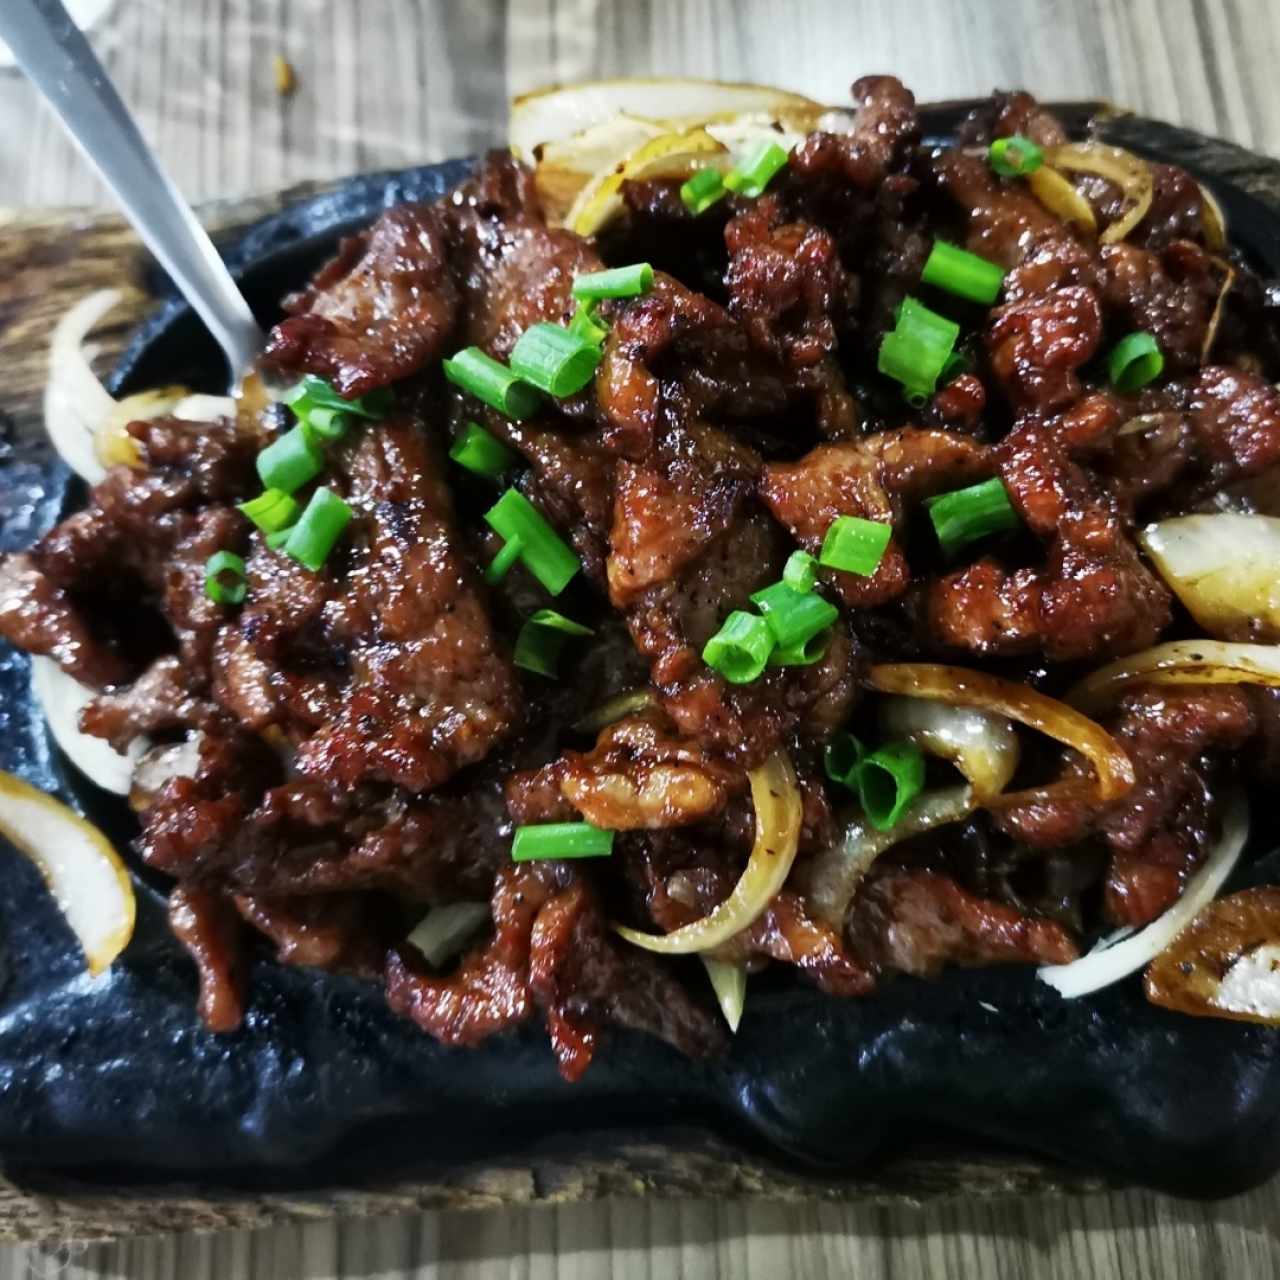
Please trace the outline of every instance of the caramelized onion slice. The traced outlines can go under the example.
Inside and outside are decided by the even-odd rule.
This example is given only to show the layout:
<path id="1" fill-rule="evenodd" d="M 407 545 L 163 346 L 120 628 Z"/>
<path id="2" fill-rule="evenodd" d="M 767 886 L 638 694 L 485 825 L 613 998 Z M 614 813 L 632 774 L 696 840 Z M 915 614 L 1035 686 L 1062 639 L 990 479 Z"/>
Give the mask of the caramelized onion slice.
<path id="1" fill-rule="evenodd" d="M 850 821 L 840 842 L 814 857 L 807 870 L 805 892 L 809 906 L 818 919 L 841 931 L 848 907 L 861 881 L 878 856 L 899 842 L 937 827 L 964 819 L 978 806 L 971 787 L 962 786 L 923 793 L 911 802 L 895 825 L 887 830 L 876 830 L 861 814 Z"/>
<path id="2" fill-rule="evenodd" d="M 1154 189 L 1154 178 L 1149 164 L 1126 150 L 1097 141 L 1063 144 L 1051 150 L 1046 158 L 1048 164 L 1059 170 L 1088 173 L 1105 178 L 1122 190 L 1125 200 L 1124 211 L 1120 217 L 1103 230 L 1099 238 L 1102 244 L 1119 242 L 1137 226 L 1150 210 Z"/>
<path id="3" fill-rule="evenodd" d="M 1062 220 L 1073 224 L 1091 234 L 1097 232 L 1097 221 L 1092 207 L 1086 199 L 1066 177 L 1047 163 L 1027 176 L 1026 180 L 1032 192 L 1043 206 Z"/>
<path id="4" fill-rule="evenodd" d="M 1241 683 L 1280 687 L 1280 646 L 1240 643 L 1216 640 L 1183 640 L 1164 643 L 1144 651 L 1115 660 L 1086 677 L 1070 690 L 1066 698 L 1072 706 L 1093 715 L 1112 707 L 1125 689 L 1136 683 L 1159 684 L 1200 684 Z"/>
<path id="5" fill-rule="evenodd" d="M 652 935 L 624 926 L 615 926 L 619 934 L 639 947 L 661 954 L 689 954 L 713 949 L 750 926 L 764 912 L 785 882 L 796 857 L 802 818 L 802 803 L 793 768 L 787 755 L 780 750 L 748 774 L 755 811 L 755 839 L 746 869 L 729 897 L 704 918 L 665 935 Z"/>
<path id="6" fill-rule="evenodd" d="M 970 784 L 979 803 L 1001 792 L 1015 773 L 1019 759 L 1020 746 L 1016 731 L 1007 717 L 969 707 L 961 707 L 923 698 L 894 696 L 883 700 L 879 709 L 880 723 L 888 737 L 910 740 L 925 751 L 954 765 Z"/>
<path id="7" fill-rule="evenodd" d="M 37 866 L 84 951 L 89 972 L 96 976 L 110 966 L 132 937 L 136 912 L 134 891 L 126 868 L 104 835 L 69 808 L 11 774 L 0 772 L 0 833 Z"/>
<path id="8" fill-rule="evenodd" d="M 122 296 L 119 290 L 103 289 L 86 296 L 62 316 L 54 330 L 50 346 L 49 367 L 43 402 L 45 429 L 56 451 L 72 470 L 89 484 L 98 484 L 105 475 L 105 469 L 97 456 L 94 445 L 95 431 L 114 409 L 116 403 L 99 381 L 90 364 L 96 349 L 85 344 L 86 337 L 110 310 L 118 304 Z"/>
<path id="9" fill-rule="evenodd" d="M 1109 947 L 1097 949 L 1070 964 L 1042 967 L 1037 974 L 1038 979 L 1057 989 L 1064 998 L 1077 998 L 1108 986 L 1139 970 L 1162 952 L 1213 898 L 1238 860 L 1247 840 L 1249 828 L 1248 805 L 1242 793 L 1234 791 L 1228 798 L 1224 809 L 1221 834 L 1205 862 L 1188 881 L 1180 898 L 1168 911 L 1144 928 Z"/>
<path id="10" fill-rule="evenodd" d="M 651 689 L 638 689 L 616 695 L 579 719 L 572 726 L 575 731 L 583 733 L 593 733 L 629 715 L 649 709 L 656 704 L 656 696 Z"/>
<path id="11" fill-rule="evenodd" d="M 1205 632 L 1224 639 L 1280 641 L 1280 519 L 1256 514 L 1221 513 L 1183 516 L 1150 524 L 1139 533 L 1139 541 L 1164 579 Z"/>
<path id="12" fill-rule="evenodd" d="M 1187 1014 L 1280 1025 L 1280 886 L 1262 886 L 1210 902 L 1149 966 L 1143 982 L 1148 999 L 1154 1003 Z"/>
<path id="13" fill-rule="evenodd" d="M 1135 778 L 1132 763 L 1116 741 L 1103 728 L 1078 711 L 1025 685 L 965 669 L 937 664 L 902 663 L 873 665 L 867 676 L 871 685 L 882 692 L 934 699 L 955 706 L 972 707 L 1004 716 L 1037 730 L 1073 748 L 1092 763 L 1096 777 L 1098 798 L 1106 802 L 1124 794 L 1133 786 Z M 1017 796 L 1006 796 L 1007 801 L 1016 802 Z"/>
<path id="14" fill-rule="evenodd" d="M 724 961 L 703 954 L 700 959 L 705 967 L 719 1006 L 731 1031 L 736 1033 L 744 1010 L 748 977 L 745 963 L 738 961 Z"/>
<path id="15" fill-rule="evenodd" d="M 578 193 L 565 216 L 565 225 L 581 236 L 594 236 L 623 210 L 622 186 L 626 181 L 658 177 L 686 177 L 700 167 L 719 161 L 727 162 L 728 150 L 701 127 L 683 131 L 666 133 L 643 143 L 622 159 L 608 165 L 591 177 Z"/>
<path id="16" fill-rule="evenodd" d="M 1225 216 L 1217 199 L 1207 187 L 1202 184 L 1198 184 L 1202 200 L 1201 223 L 1206 245 L 1211 251 L 1218 252 L 1225 250 L 1227 243 Z"/>

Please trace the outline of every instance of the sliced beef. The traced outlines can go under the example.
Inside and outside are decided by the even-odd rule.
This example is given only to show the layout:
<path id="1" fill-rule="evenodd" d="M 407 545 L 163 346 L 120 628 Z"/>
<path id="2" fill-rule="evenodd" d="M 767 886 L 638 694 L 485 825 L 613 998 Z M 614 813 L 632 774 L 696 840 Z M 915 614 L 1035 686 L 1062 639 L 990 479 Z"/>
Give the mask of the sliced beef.
<path id="1" fill-rule="evenodd" d="M 304 897 L 269 897 L 239 894 L 233 898 L 235 910 L 251 926 L 275 944 L 277 960 L 284 964 L 350 973 L 375 979 L 381 975 L 393 925 L 372 895 L 334 894 Z"/>
<path id="2" fill-rule="evenodd" d="M 851 907 L 845 930 L 855 955 L 871 967 L 922 976 L 936 975 L 946 964 L 981 965 L 1008 963 L 1067 963 L 1079 955 L 1073 936 L 1057 922 L 1026 915 L 1010 906 L 973 895 L 948 877 L 931 872 L 893 869 L 874 874 L 860 890 Z"/>
<path id="3" fill-rule="evenodd" d="M 997 826 L 1022 843 L 1038 849 L 1065 847 L 1098 836 L 1112 854 L 1105 886 L 1104 910 L 1112 923 L 1142 925 L 1159 915 L 1178 898 L 1187 877 L 1201 860 L 1213 835 L 1216 794 L 1212 767 L 1216 753 L 1239 750 L 1256 730 L 1257 721 L 1247 694 L 1231 686 L 1137 688 L 1122 699 L 1118 714 L 1106 726 L 1134 764 L 1136 785 L 1125 797 L 1106 806 L 1090 801 L 1088 790 L 997 814 Z M 1087 767 L 1073 758 L 1064 769 L 1064 781 L 1082 780 Z"/>
<path id="4" fill-rule="evenodd" d="M 204 1025 L 213 1032 L 231 1032 L 239 1027 L 243 1019 L 245 1004 L 245 967 L 243 927 L 230 900 L 217 892 L 180 885 L 171 892 L 168 904 L 169 924 L 175 936 L 188 952 L 196 966 L 199 982 L 197 1009 Z"/>
<path id="5" fill-rule="evenodd" d="M 272 330 L 263 358 L 269 367 L 286 375 L 315 374 L 328 379 L 342 396 L 353 398 L 410 376 L 445 354 L 457 321 L 460 294 L 450 273 L 444 211 L 437 205 L 407 204 L 388 209 L 365 233 L 342 240 L 337 256 L 319 272 L 309 287 L 284 302 L 289 315 Z"/>
<path id="6" fill-rule="evenodd" d="M 353 563 L 329 623 L 332 635 L 347 638 L 349 674 L 337 714 L 299 748 L 298 767 L 308 775 L 346 787 L 380 779 L 420 792 L 437 786 L 464 765 L 478 761 L 511 730 L 520 711 L 520 694 L 513 667 L 494 635 L 475 569 L 462 553 L 451 523 L 451 507 L 438 462 L 420 429 L 412 421 L 386 421 L 352 447 L 346 458 L 347 498 L 355 510 Z"/>
<path id="7" fill-rule="evenodd" d="M 106 739 L 122 753 L 135 738 L 173 730 L 211 727 L 218 718 L 217 708 L 194 692 L 180 660 L 172 655 L 157 659 L 133 684 L 95 698 L 82 712 L 79 725 L 84 732 Z"/>

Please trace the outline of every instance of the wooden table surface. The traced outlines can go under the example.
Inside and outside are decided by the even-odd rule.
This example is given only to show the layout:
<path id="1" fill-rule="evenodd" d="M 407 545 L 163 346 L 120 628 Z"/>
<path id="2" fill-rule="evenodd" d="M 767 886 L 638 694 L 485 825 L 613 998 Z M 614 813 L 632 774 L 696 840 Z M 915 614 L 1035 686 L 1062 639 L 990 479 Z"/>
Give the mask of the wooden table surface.
<path id="1" fill-rule="evenodd" d="M 433 160 L 501 140 L 508 96 L 549 81 L 618 74 L 691 74 L 769 81 L 836 102 L 861 72 L 892 70 L 925 101 L 1024 85 L 1049 98 L 1100 97 L 1280 156 L 1280 100 L 1273 83 L 1280 60 L 1280 4 L 1273 0 L 558 0 L 117 0 L 92 37 L 174 179 L 192 199 L 245 195 L 305 180 Z M 296 1277 L 647 1277 L 1062 1277 L 1185 1280 L 1280 1275 L 1280 1183 L 1210 1206 L 1133 1191 L 1077 1198 L 935 1203 L 922 1209 L 825 1204 L 805 1207 L 725 1202 L 627 1202 L 329 1222 L 209 1236 L 187 1235 L 90 1247 L 68 1243 L 0 1249 L 0 1280 L 40 1277 L 275 1280 Z M 104 193 L 18 75 L 0 72 L 0 203 L 26 206 L 100 203 Z M 271 72 L 276 53 L 296 68 L 297 92 L 281 98 Z"/>

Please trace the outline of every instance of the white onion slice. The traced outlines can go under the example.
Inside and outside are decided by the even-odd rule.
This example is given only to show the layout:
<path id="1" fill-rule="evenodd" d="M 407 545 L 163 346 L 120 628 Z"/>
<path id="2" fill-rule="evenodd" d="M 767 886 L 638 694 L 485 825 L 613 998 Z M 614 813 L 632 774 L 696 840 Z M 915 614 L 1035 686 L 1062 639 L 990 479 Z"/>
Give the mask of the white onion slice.
<path id="1" fill-rule="evenodd" d="M 842 930 L 847 909 L 862 879 L 877 858 L 895 844 L 926 831 L 964 819 L 978 806 L 971 787 L 962 786 L 923 793 L 910 803 L 894 826 L 886 831 L 876 830 L 861 814 L 850 821 L 840 842 L 817 856 L 809 866 L 806 890 L 808 902 L 816 917 L 833 928 Z"/>
<path id="2" fill-rule="evenodd" d="M 899 695 L 883 698 L 879 710 L 881 725 L 888 737 L 908 739 L 925 751 L 954 765 L 973 787 L 975 797 L 980 803 L 1001 792 L 1015 773 L 1020 755 L 1020 743 L 1012 723 L 1008 718 L 974 708 L 954 706 L 929 699 Z"/>
<path id="3" fill-rule="evenodd" d="M 136 906 L 132 884 L 126 868 L 104 835 L 72 810 L 11 774 L 0 772 L 0 833 L 36 864 L 83 949 L 92 976 L 106 970 L 127 944 L 134 929 Z"/>
<path id="4" fill-rule="evenodd" d="M 1148 525 L 1139 535 L 1140 542 L 1167 583 L 1197 621 L 1210 634 L 1225 639 L 1280 640 L 1280 519 L 1263 515 L 1222 513 L 1182 516 Z"/>
<path id="5" fill-rule="evenodd" d="M 732 1033 L 737 1032 L 744 1009 L 747 985 L 747 971 L 744 963 L 719 960 L 703 954 L 700 958 L 705 967 L 718 1003 Z"/>
<path id="6" fill-rule="evenodd" d="M 1182 640 L 1169 642 L 1114 660 L 1084 678 L 1067 693 L 1066 699 L 1072 706 L 1093 715 L 1105 713 L 1128 687 L 1136 683 L 1155 684 L 1200 684 L 1241 683 L 1280 687 L 1280 646 L 1250 644 L 1217 640 Z"/>
<path id="7" fill-rule="evenodd" d="M 664 935 L 654 935 L 624 926 L 614 926 L 620 935 L 641 948 L 660 954 L 688 954 L 710 951 L 751 926 L 768 907 L 785 882 L 796 857 L 803 813 L 802 801 L 792 765 L 785 752 L 777 751 L 759 767 L 748 772 L 755 814 L 755 839 L 747 866 L 731 894 L 706 917 Z"/>
<path id="8" fill-rule="evenodd" d="M 433 907 L 409 935 L 407 941 L 421 952 L 431 966 L 437 968 L 462 951 L 470 939 L 490 917 L 489 903 L 468 901 Z"/>
<path id="9" fill-rule="evenodd" d="M 120 300 L 123 294 L 117 289 L 104 289 L 88 295 L 64 314 L 55 328 L 50 345 L 49 374 L 45 389 L 43 409 L 46 431 L 57 452 L 72 470 L 89 484 L 96 484 L 106 475 L 95 449 L 95 432 L 113 411 L 116 403 L 103 387 L 91 368 L 84 342 L 85 337 Z"/>
<path id="10" fill-rule="evenodd" d="M 756 112 L 770 113 L 788 118 L 818 117 L 825 108 L 807 97 L 774 87 L 691 78 L 636 78 L 576 82 L 566 86 L 554 86 L 519 96 L 511 102 L 508 143 L 520 158 L 531 159 L 540 145 L 561 141 L 598 125 L 621 113 L 661 122 L 696 122 Z"/>
<path id="11" fill-rule="evenodd" d="M 124 796 L 129 794 L 134 766 L 149 744 L 141 737 L 131 743 L 126 754 L 119 753 L 104 739 L 83 732 L 79 727 L 80 712 L 96 695 L 96 691 L 80 683 L 64 671 L 53 659 L 38 655 L 31 658 L 32 687 L 57 745 L 76 767 L 98 786 L 113 794 Z"/>
<path id="12" fill-rule="evenodd" d="M 1141 930 L 1103 950 L 1096 950 L 1069 964 L 1041 967 L 1036 977 L 1056 989 L 1064 998 L 1077 998 L 1111 985 L 1142 968 L 1163 951 L 1217 893 L 1237 862 L 1245 845 L 1249 830 L 1248 804 L 1242 793 L 1235 792 L 1227 799 L 1219 840 L 1204 863 L 1188 881 L 1180 898 L 1167 912 Z"/>
<path id="13" fill-rule="evenodd" d="M 1280 945 L 1268 942 L 1238 957 L 1224 975 L 1210 1002 L 1212 1006 L 1223 1011 L 1274 1024 L 1280 1024 Z"/>

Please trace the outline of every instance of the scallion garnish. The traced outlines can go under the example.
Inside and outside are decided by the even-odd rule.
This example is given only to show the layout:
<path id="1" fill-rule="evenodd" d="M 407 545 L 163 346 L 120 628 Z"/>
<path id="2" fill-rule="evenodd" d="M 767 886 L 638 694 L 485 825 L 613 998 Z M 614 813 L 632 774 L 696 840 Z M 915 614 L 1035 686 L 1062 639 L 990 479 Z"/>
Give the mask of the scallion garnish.
<path id="1" fill-rule="evenodd" d="M 777 642 L 765 618 L 743 611 L 733 611 L 726 619 L 718 631 L 707 641 L 702 653 L 703 661 L 730 682 L 737 684 L 752 682 L 761 675 Z"/>
<path id="2" fill-rule="evenodd" d="M 501 548 L 487 567 L 484 576 L 486 583 L 491 586 L 502 580 L 520 557 L 523 547 L 523 542 L 518 536 L 506 540 Z"/>
<path id="3" fill-rule="evenodd" d="M 826 628 L 805 640 L 792 646 L 775 648 L 769 657 L 768 665 L 772 667 L 805 666 L 812 665 L 820 661 L 825 657 L 831 641 L 832 628 Z"/>
<path id="4" fill-rule="evenodd" d="M 818 559 L 823 566 L 868 577 L 875 573 L 882 560 L 892 535 L 892 526 L 885 522 L 873 521 L 854 516 L 840 516 L 828 527 Z"/>
<path id="5" fill-rule="evenodd" d="M 577 556 L 536 508 L 517 489 L 508 489 L 485 515 L 486 522 L 508 542 L 517 538 L 521 544 L 517 554 L 528 569 L 551 595 L 559 595 L 581 566 Z"/>
<path id="6" fill-rule="evenodd" d="M 683 203 L 690 213 L 696 216 L 700 215 L 727 195 L 727 189 L 719 171 L 713 168 L 704 168 L 693 174 L 680 188 L 680 195 Z"/>
<path id="7" fill-rule="evenodd" d="M 839 616 L 836 607 L 814 591 L 799 591 L 782 581 L 754 593 L 749 599 L 758 607 L 775 639 L 777 646 L 786 649 L 803 644 L 830 626 Z"/>
<path id="8" fill-rule="evenodd" d="M 1044 161 L 1043 150 L 1034 142 L 1021 134 L 994 140 L 989 149 L 989 159 L 992 169 L 998 174 L 1006 177 L 1025 176 L 1040 168 Z"/>
<path id="9" fill-rule="evenodd" d="M 815 557 L 803 550 L 797 550 L 790 555 L 784 567 L 782 581 L 797 591 L 811 591 L 816 584 L 818 563 Z"/>
<path id="10" fill-rule="evenodd" d="M 1010 501 L 1007 490 L 999 476 L 987 481 L 929 499 L 926 504 L 929 515 L 944 554 L 951 555 L 967 544 L 991 535 L 1018 528 L 1019 518 Z"/>
<path id="11" fill-rule="evenodd" d="M 520 826 L 516 828 L 512 848 L 512 861 L 553 860 L 609 856 L 612 852 L 615 832 L 602 829 L 585 822 L 563 822 Z"/>
<path id="12" fill-rule="evenodd" d="M 975 302 L 989 305 L 995 302 L 1003 283 L 1005 271 L 998 265 L 940 239 L 936 239 L 922 273 L 922 282 Z"/>
<path id="13" fill-rule="evenodd" d="M 283 550 L 291 557 L 313 572 L 320 569 L 354 515 L 347 503 L 325 486 L 316 489 L 298 521 L 291 529 Z"/>
<path id="14" fill-rule="evenodd" d="M 564 398 L 575 394 L 591 382 L 601 358 L 601 349 L 586 338 L 571 333 L 567 328 L 545 322 L 534 325 L 524 331 L 513 348 L 510 359 L 511 370 L 526 382 L 556 398 Z"/>
<path id="15" fill-rule="evenodd" d="M 938 380 L 947 364 L 959 335 L 958 325 L 924 306 L 914 298 L 906 297 L 900 305 L 894 330 L 883 337 L 878 355 L 878 371 L 900 382 L 909 398 L 926 399 L 935 392 Z"/>
<path id="16" fill-rule="evenodd" d="M 261 495 L 239 505 L 239 510 L 263 533 L 273 533 L 286 528 L 296 521 L 300 508 L 298 502 L 288 494 L 278 489 L 266 489 Z"/>
<path id="17" fill-rule="evenodd" d="M 517 459 L 515 453 L 489 432 L 474 422 L 468 422 L 448 453 L 450 459 L 475 474 L 491 478 L 499 475 L 514 466 Z"/>
<path id="18" fill-rule="evenodd" d="M 723 183 L 729 190 L 749 198 L 755 198 L 761 195 L 775 175 L 787 162 L 789 152 L 776 142 L 768 140 L 761 143 L 742 166 L 733 168 L 724 176 Z"/>
<path id="19" fill-rule="evenodd" d="M 376 420 L 386 416 L 393 404 L 393 396 L 390 388 L 382 388 L 353 399 L 345 399 L 324 379 L 315 375 L 306 375 L 301 381 L 284 394 L 284 401 L 300 419 L 308 416 L 312 409 L 322 408 Z"/>
<path id="20" fill-rule="evenodd" d="M 925 778 L 925 762 L 921 749 L 912 742 L 903 741 L 889 744 L 864 757 L 856 768 L 857 788 L 864 812 L 873 827 L 882 831 L 892 828 L 899 820 L 905 808 L 922 791 Z"/>
<path id="21" fill-rule="evenodd" d="M 348 413 L 327 407 L 313 407 L 299 420 L 304 430 L 327 443 L 339 441 L 345 436 L 350 426 L 351 418 Z"/>
<path id="22" fill-rule="evenodd" d="M 588 341 L 598 347 L 602 345 L 608 333 L 607 327 L 599 321 L 596 315 L 594 302 L 581 302 L 578 306 L 568 325 L 569 332 Z"/>
<path id="23" fill-rule="evenodd" d="M 291 526 L 268 534 L 264 537 L 268 548 L 274 551 L 282 551 L 287 543 L 292 531 Z"/>
<path id="24" fill-rule="evenodd" d="M 450 359 L 443 360 L 443 369 L 448 380 L 486 404 L 513 419 L 518 420 L 528 417 L 536 411 L 540 403 L 538 392 L 519 378 L 513 371 L 488 355 L 478 347 L 472 346 L 459 351 Z"/>
<path id="25" fill-rule="evenodd" d="M 594 634 L 592 629 L 576 622 L 551 609 L 541 609 L 529 617 L 522 625 L 513 650 L 513 661 L 516 666 L 553 679 L 557 673 L 557 663 L 562 649 L 570 637 L 582 637 Z"/>
<path id="26" fill-rule="evenodd" d="M 219 604 L 236 605 L 244 601 L 247 591 L 247 579 L 245 562 L 242 557 L 228 550 L 222 550 L 209 557 L 205 567 L 205 591 L 208 598 Z"/>
<path id="27" fill-rule="evenodd" d="M 1148 384 L 1158 377 L 1163 369 L 1164 357 L 1154 336 L 1148 332 L 1139 331 L 1127 335 L 1117 343 L 1108 356 L 1108 370 L 1112 385 L 1122 392 L 1134 391 Z"/>
<path id="28" fill-rule="evenodd" d="M 852 790 L 856 789 L 856 771 L 864 756 L 864 750 L 859 740 L 852 734 L 846 731 L 842 731 L 835 734 L 828 743 L 824 753 L 824 770 L 831 780 L 841 784 Z"/>
<path id="29" fill-rule="evenodd" d="M 256 461 L 257 472 L 265 488 L 291 494 L 321 473 L 324 465 L 323 455 L 313 442 L 302 425 L 298 425 L 278 438 L 258 454 Z"/>
<path id="30" fill-rule="evenodd" d="M 577 276 L 573 281 L 572 290 L 573 296 L 580 300 L 590 300 L 639 296 L 649 291 L 653 281 L 653 269 L 649 263 L 638 263 Z"/>

